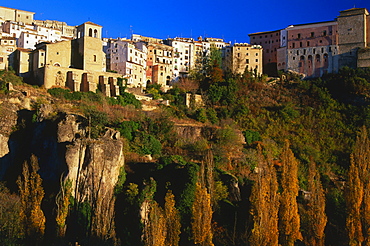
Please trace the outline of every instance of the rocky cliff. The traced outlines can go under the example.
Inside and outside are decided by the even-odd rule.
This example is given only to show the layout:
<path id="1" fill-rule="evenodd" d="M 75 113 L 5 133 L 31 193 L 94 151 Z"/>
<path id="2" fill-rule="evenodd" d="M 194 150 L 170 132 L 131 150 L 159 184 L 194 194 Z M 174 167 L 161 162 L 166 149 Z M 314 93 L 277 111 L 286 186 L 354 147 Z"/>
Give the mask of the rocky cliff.
<path id="1" fill-rule="evenodd" d="M 60 187 L 60 180 L 70 180 L 72 184 L 72 194 L 77 202 L 87 202 L 96 209 L 96 227 L 109 229 L 114 212 L 114 199 L 113 192 L 120 173 L 120 169 L 124 166 L 123 145 L 121 141 L 119 132 L 107 128 L 105 135 L 97 139 L 89 139 L 88 134 L 88 128 L 87 119 L 80 115 L 71 113 L 59 112 L 55 109 L 51 101 L 47 98 L 41 104 L 38 97 L 34 97 L 27 92 L 13 92 L 1 100 L 0 113 L 0 180 L 6 181 L 11 188 L 16 189 L 15 181 L 21 173 L 22 164 L 33 154 L 37 156 L 40 168 L 39 172 L 42 177 L 46 194 L 56 194 Z"/>

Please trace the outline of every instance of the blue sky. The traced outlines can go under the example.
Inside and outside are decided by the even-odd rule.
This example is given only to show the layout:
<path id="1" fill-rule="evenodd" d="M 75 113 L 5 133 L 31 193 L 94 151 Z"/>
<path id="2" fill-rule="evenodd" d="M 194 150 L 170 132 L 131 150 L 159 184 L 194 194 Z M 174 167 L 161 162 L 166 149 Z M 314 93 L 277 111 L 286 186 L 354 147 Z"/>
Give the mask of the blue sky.
<path id="1" fill-rule="evenodd" d="M 90 21 L 103 26 L 103 37 L 130 37 L 131 32 L 138 34 L 164 39 L 168 37 L 191 37 L 196 38 L 200 36 L 207 37 L 223 38 L 228 42 L 249 42 L 248 33 L 277 30 L 293 24 L 299 24 L 332 20 L 338 16 L 340 11 L 355 7 L 366 8 L 370 11 L 370 0 L 300 0 L 295 5 L 290 1 L 267 0 L 263 1 L 235 0 L 206 0 L 180 0 L 176 1 L 154 0 L 121 0 L 116 1 L 78 0 L 32 0 L 15 0 L 0 4 L 1 6 L 35 12 L 35 19 L 42 20 L 54 20 L 63 21 L 70 25 L 78 25 Z"/>

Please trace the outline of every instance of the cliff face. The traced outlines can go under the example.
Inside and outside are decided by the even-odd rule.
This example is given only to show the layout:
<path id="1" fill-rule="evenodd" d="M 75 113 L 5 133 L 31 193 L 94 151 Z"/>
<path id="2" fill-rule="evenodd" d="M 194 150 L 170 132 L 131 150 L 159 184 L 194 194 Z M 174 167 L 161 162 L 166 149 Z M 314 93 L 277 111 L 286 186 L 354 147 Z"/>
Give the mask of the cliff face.
<path id="1" fill-rule="evenodd" d="M 37 112 L 30 109 L 29 105 L 36 102 L 31 97 L 18 93 L 15 98 L 11 96 L 1 101 L 0 109 L 0 180 L 7 181 L 8 185 L 15 189 L 15 181 L 20 174 L 23 162 L 28 159 L 31 154 L 35 154 L 38 158 L 40 168 L 39 172 L 44 181 L 44 188 L 47 193 L 58 192 L 60 180 L 67 179 L 72 181 L 72 194 L 78 202 L 94 201 L 96 206 L 106 213 L 113 213 L 112 199 L 115 185 L 118 179 L 120 168 L 124 166 L 123 145 L 118 131 L 107 129 L 105 136 L 98 139 L 89 139 L 87 121 L 84 117 L 74 114 L 57 113 L 50 102 L 38 106 Z M 27 105 L 22 102 L 27 101 Z"/>

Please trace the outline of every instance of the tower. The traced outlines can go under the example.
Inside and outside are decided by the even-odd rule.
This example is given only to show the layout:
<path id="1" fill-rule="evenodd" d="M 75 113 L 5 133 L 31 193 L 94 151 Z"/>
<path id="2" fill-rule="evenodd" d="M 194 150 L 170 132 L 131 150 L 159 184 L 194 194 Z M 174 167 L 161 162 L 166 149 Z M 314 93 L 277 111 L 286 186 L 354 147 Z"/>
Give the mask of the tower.
<path id="1" fill-rule="evenodd" d="M 96 24 L 91 22 L 86 22 L 77 27 L 77 38 L 74 46 L 76 54 L 73 59 L 74 67 L 85 70 L 90 71 L 105 71 L 106 63 L 105 59 L 105 55 L 103 51 L 103 43 L 101 38 L 102 30 L 102 26 Z"/>
<path id="2" fill-rule="evenodd" d="M 338 41 L 340 57 L 339 58 L 339 67 L 348 66 L 353 68 L 357 67 L 357 50 L 360 48 L 364 48 L 368 46 L 370 39 L 368 32 L 369 26 L 369 12 L 364 8 L 353 8 L 348 10 L 340 11 L 340 14 L 337 19 L 338 23 Z"/>

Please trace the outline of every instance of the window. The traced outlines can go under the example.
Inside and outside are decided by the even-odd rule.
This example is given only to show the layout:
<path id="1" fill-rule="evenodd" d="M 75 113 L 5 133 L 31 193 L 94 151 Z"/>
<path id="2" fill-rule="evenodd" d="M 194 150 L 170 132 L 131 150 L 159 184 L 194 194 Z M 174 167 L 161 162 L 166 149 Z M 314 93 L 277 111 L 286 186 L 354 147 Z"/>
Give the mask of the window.
<path id="1" fill-rule="evenodd" d="M 92 29 L 90 27 L 89 32 L 89 36 L 92 37 Z"/>
<path id="2" fill-rule="evenodd" d="M 301 41 L 300 43 L 300 47 L 304 46 L 303 45 Z"/>
<path id="3" fill-rule="evenodd" d="M 311 36 L 309 37 L 314 38 L 315 34 L 314 32 L 311 32 Z"/>
<path id="4" fill-rule="evenodd" d="M 258 53 L 254 54 L 257 56 L 258 56 Z"/>
<path id="5" fill-rule="evenodd" d="M 292 43 L 292 48 L 295 48 L 295 43 Z"/>
<path id="6" fill-rule="evenodd" d="M 307 47 L 311 46 L 310 45 L 310 42 L 308 40 L 307 42 Z"/>
<path id="7" fill-rule="evenodd" d="M 0 63 L 3 63 L 4 58 L 2 57 L 0 57 Z"/>
<path id="8" fill-rule="evenodd" d="M 95 54 L 93 57 L 93 61 L 96 62 L 97 58 Z M 117 56 L 117 58 L 118 58 L 118 57 Z"/>
<path id="9" fill-rule="evenodd" d="M 246 59 L 246 63 L 249 64 L 249 59 Z"/>
<path id="10" fill-rule="evenodd" d="M 325 29 L 323 32 L 323 36 L 326 36 L 327 35 L 327 31 Z"/>
<path id="11" fill-rule="evenodd" d="M 299 33 L 298 32 L 297 38 L 300 39 L 301 38 L 301 34 Z"/>
<path id="12" fill-rule="evenodd" d="M 256 62 L 258 62 L 258 59 L 256 59 Z"/>

